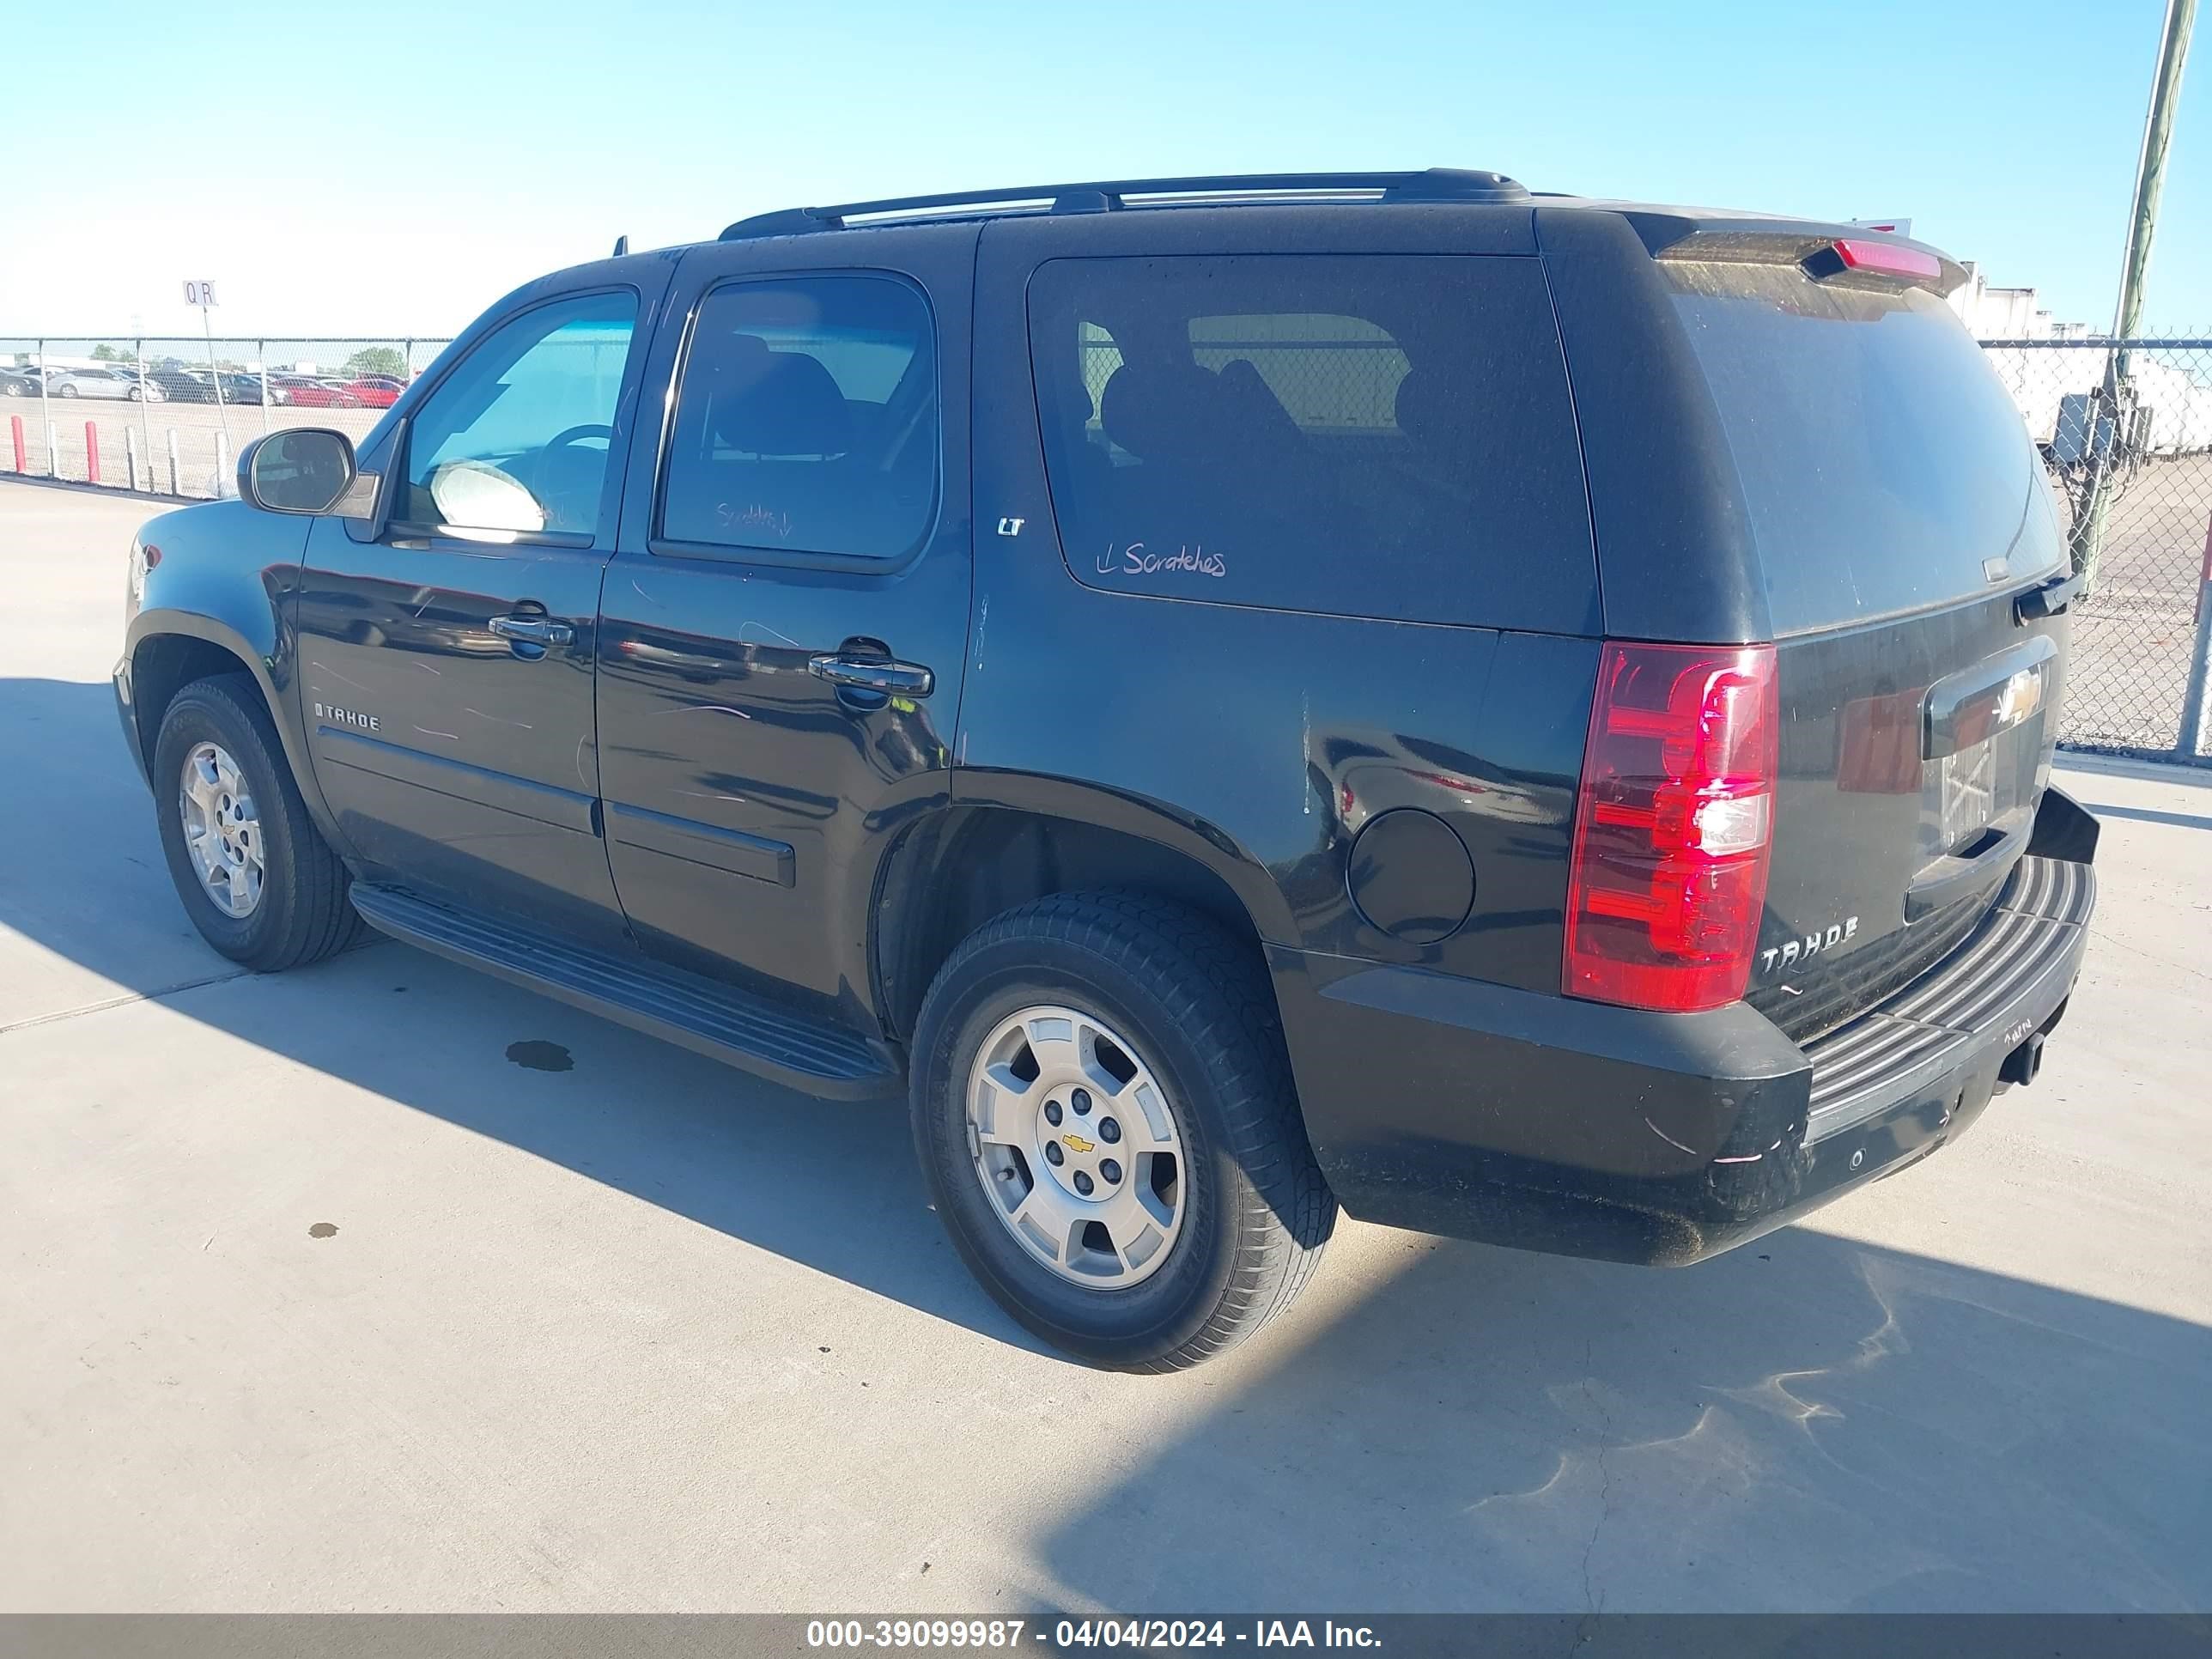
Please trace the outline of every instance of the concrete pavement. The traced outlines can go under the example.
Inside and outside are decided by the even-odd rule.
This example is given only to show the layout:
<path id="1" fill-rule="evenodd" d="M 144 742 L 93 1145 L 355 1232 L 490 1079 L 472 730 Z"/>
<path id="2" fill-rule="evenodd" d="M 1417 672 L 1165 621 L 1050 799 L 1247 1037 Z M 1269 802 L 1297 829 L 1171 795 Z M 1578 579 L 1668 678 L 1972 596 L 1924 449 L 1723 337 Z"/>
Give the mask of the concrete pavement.
<path id="1" fill-rule="evenodd" d="M 1675 1608 L 2201 1609 L 2212 1606 L 2212 1146 L 2205 1082 L 2212 1074 L 2212 776 L 2074 767 L 2065 784 L 2104 815 L 2103 899 L 2087 975 L 2036 1087 L 2002 1097 L 1971 1135 L 1927 1164 L 1714 1263 L 1670 1273 L 1540 1258 L 1346 1224 L 1315 1286 L 1291 1316 L 1231 1358 L 1177 1378 L 1106 1376 L 1042 1352 L 971 1285 L 926 1206 L 897 1109 L 824 1106 L 388 942 L 288 976 L 241 976 L 199 943 L 175 899 L 103 683 L 118 643 L 125 544 L 150 504 L 0 483 L 0 761 L 11 826 L 0 869 L 0 1609 L 1550 1610 Z"/>

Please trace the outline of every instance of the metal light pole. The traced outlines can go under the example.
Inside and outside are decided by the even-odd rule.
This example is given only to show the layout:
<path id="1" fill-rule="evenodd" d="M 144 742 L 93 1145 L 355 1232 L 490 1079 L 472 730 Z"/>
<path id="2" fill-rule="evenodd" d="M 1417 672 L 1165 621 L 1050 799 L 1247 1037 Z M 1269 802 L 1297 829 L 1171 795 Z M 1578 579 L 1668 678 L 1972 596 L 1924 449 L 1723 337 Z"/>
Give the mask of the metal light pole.
<path id="1" fill-rule="evenodd" d="M 2112 449 L 2117 449 L 2128 437 L 2123 423 L 2129 380 L 2129 342 L 2140 326 L 2142 301 L 2178 95 L 2197 12 L 2197 0 L 2168 0 L 2143 139 L 2140 151 L 2114 329 L 2116 345 L 2110 356 L 2099 401 L 2088 411 L 2088 434 L 2093 473 L 2088 501 L 2073 536 L 2073 567 L 2087 574 L 2093 589 L 2101 552 L 2114 456 L 2100 441 L 2100 423 L 2108 417 L 2112 422 Z"/>

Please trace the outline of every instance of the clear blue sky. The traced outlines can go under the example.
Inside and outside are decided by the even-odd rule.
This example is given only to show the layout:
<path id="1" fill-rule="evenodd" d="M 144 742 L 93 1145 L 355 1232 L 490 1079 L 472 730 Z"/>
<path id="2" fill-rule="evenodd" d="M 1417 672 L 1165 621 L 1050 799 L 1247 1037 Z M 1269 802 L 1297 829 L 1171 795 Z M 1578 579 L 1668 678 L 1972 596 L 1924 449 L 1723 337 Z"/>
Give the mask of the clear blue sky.
<path id="1" fill-rule="evenodd" d="M 2109 322 L 2162 0 L 1675 1 L 1668 5 L 1435 0 L 1362 5 L 1150 3 L 672 4 L 665 0 L 286 5 L 21 0 L 0 27 L 9 110 L 0 185 L 0 330 L 197 331 L 181 279 L 216 280 L 219 332 L 448 332 L 518 281 L 605 252 L 622 231 L 639 247 L 710 237 L 732 217 L 780 205 L 987 184 L 1178 172 L 1492 166 L 1535 187 L 1837 217 L 1911 216 L 1917 234 L 1983 266 L 1994 283 L 2035 285 L 2060 317 Z M 2160 327 L 2212 327 L 2212 64 L 2185 84 L 2147 314 Z"/>

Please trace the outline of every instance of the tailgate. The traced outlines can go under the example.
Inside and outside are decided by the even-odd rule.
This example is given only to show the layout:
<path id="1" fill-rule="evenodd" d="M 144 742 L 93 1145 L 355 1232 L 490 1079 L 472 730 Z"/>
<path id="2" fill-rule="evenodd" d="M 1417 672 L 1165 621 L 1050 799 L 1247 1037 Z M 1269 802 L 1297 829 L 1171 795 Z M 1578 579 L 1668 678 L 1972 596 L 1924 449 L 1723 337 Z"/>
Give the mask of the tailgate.
<path id="1" fill-rule="evenodd" d="M 1936 294 L 1894 280 L 1810 276 L 1805 264 L 1668 258 L 1658 262 L 1714 401 L 1737 475 L 1778 650 L 1781 720 L 1778 781 L 1767 907 L 1748 998 L 1801 1042 L 1842 1023 L 1925 969 L 1973 930 L 2025 848 L 2053 750 L 2068 644 L 2068 618 L 2043 616 L 2033 595 L 2062 573 L 2064 550 L 2046 483 L 2021 417 L 1962 325 Z"/>
<path id="2" fill-rule="evenodd" d="M 1748 999 L 1801 1042 L 1837 1026 L 1917 976 L 1972 933 L 2026 848 L 2051 761 L 2066 643 L 2064 616 L 2019 626 L 2008 596 L 1925 616 L 1783 642 L 1778 651 L 1782 720 L 1775 827 L 1766 910 Z"/>

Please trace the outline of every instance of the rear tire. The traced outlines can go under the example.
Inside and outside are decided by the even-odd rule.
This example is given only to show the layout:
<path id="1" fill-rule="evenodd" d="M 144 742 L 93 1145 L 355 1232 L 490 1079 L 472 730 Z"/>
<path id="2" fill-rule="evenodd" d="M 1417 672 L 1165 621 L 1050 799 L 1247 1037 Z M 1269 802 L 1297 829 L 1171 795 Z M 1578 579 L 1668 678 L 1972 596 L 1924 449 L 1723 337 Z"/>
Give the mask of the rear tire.
<path id="1" fill-rule="evenodd" d="M 936 1206 L 963 1258 L 988 1293 L 1026 1328 L 1068 1353 L 1102 1367 L 1155 1372 L 1190 1367 L 1245 1339 L 1289 1305 L 1310 1277 L 1333 1230 L 1337 1210 L 1304 1133 L 1271 986 L 1254 951 L 1202 915 L 1145 893 L 1107 891 L 1056 895 L 1000 915 L 961 943 L 935 977 L 916 1024 L 910 1100 L 916 1149 Z M 1036 1125 L 1044 1111 L 1084 1110 L 1036 1056 L 998 1070 L 1032 1075 L 1020 1100 L 992 1092 L 990 1061 L 1023 1050 L 1024 1021 L 1054 1026 L 1062 1012 L 1094 1025 L 1115 1087 L 1085 1119 L 1057 1115 L 1028 1140 L 1028 1154 L 985 1173 L 1009 1124 Z M 1147 1199 L 1162 1222 L 1158 1261 L 1138 1257 L 1085 1215 L 1107 1211 L 1103 1191 L 1075 1200 L 1065 1180 L 1134 1183 L 1138 1155 L 1109 1170 L 1097 1159 L 1143 1144 L 1164 1146 L 1170 1192 Z M 1025 1243 L 1008 1195 L 1023 1180 L 1053 1200 L 1049 1224 Z M 1173 1133 L 1156 1139 L 1141 1127 L 1149 1115 L 1133 1079 L 1154 1083 Z M 977 1092 L 996 1101 L 988 1135 L 978 1136 Z M 1080 1128 L 1073 1157 L 1058 1152 L 1063 1129 Z M 1075 1263 L 1115 1283 L 1090 1289 Z M 1132 1127 L 1103 1127 L 1109 1112 L 1127 1118 Z"/>
<path id="2" fill-rule="evenodd" d="M 238 674 L 190 683 L 177 694 L 164 713 L 150 767 L 164 854 L 185 908 L 206 941 L 220 953 L 258 972 L 279 971 L 323 959 L 342 949 L 356 936 L 358 918 L 349 899 L 349 875 L 310 819 L 255 683 Z M 197 756 L 211 755 L 228 763 L 239 782 L 225 797 L 251 802 L 252 842 L 259 869 L 258 894 L 243 915 L 228 912 L 213 896 L 191 841 L 192 809 L 184 802 L 185 767 Z"/>

